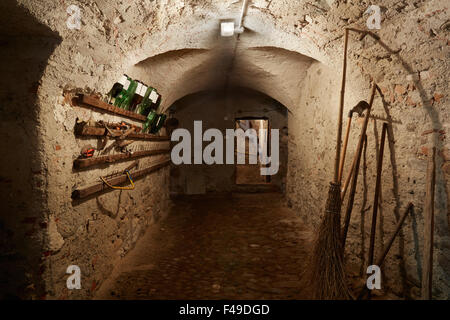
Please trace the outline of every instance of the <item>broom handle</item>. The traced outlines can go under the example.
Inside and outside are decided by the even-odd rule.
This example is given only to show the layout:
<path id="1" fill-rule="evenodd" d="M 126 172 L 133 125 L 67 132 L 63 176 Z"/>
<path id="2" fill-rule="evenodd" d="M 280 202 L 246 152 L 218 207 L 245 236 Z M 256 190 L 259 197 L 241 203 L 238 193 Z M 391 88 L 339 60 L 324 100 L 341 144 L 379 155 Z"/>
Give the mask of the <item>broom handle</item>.
<path id="1" fill-rule="evenodd" d="M 369 252 L 368 261 L 368 266 L 373 265 L 374 251 L 375 240 L 376 230 L 377 216 L 381 185 L 381 181 L 382 167 L 384 151 L 385 140 L 387 128 L 387 123 L 383 123 L 382 133 L 381 138 L 379 154 L 377 165 L 377 171 L 375 191 L 373 205 L 373 210 L 371 231 L 370 240 Z"/>
<path id="2" fill-rule="evenodd" d="M 344 106 L 345 84 L 346 79 L 347 59 L 347 54 L 348 36 L 349 30 L 345 28 L 344 43 L 344 48 L 343 69 L 342 80 L 340 98 L 340 105 L 338 117 L 338 128 L 337 132 L 336 151 L 335 163 L 334 172 L 334 177 L 333 182 L 338 185 L 339 182 L 338 176 L 339 174 L 339 166 L 341 150 L 342 126 L 343 112 Z"/>
<path id="3" fill-rule="evenodd" d="M 357 153 L 355 153 L 350 170 L 344 183 L 344 185 L 341 192 L 341 196 L 342 202 L 344 198 L 348 188 L 350 181 L 351 180 L 355 165 L 357 156 Z"/>
<path id="4" fill-rule="evenodd" d="M 352 186 L 350 195 L 348 201 L 345 218 L 344 219 L 345 222 L 342 234 L 341 236 L 343 247 L 344 248 L 349 223 L 353 206 L 355 191 L 356 191 L 357 179 L 361 155 L 364 142 L 366 138 L 366 133 L 369 120 L 370 114 L 372 107 L 377 86 L 376 83 L 373 83 L 369 102 L 369 106 L 367 109 L 363 125 L 356 150 L 354 160 L 353 168 L 351 172 L 353 172 Z M 340 199 L 343 199 L 342 195 Z"/>
<path id="5" fill-rule="evenodd" d="M 435 157 L 436 149 L 434 146 L 431 152 L 428 156 L 427 178 L 426 183 L 426 195 L 424 213 L 424 234 L 423 259 L 424 263 L 422 273 L 422 277 L 421 300 L 430 300 L 432 297 L 432 279 L 433 257 L 433 242 L 434 220 L 434 205 L 435 183 Z"/>
<path id="6" fill-rule="evenodd" d="M 348 142 L 349 134 L 351 126 L 352 118 L 350 115 L 348 118 L 348 122 L 345 136 L 341 159 L 340 160 L 339 172 L 338 177 L 338 182 L 341 183 L 342 178 L 343 168 L 345 160 L 346 153 Z"/>

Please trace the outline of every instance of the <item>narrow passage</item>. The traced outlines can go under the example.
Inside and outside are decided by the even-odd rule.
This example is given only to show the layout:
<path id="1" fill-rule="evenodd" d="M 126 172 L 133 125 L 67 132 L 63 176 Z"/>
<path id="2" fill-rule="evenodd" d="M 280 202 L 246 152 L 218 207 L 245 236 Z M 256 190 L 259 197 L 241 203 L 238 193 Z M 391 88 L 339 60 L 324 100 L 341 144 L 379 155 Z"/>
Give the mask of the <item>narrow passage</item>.
<path id="1" fill-rule="evenodd" d="M 306 299 L 310 295 L 301 280 L 301 274 L 307 263 L 307 258 L 311 245 L 312 233 L 304 228 L 300 220 L 292 210 L 282 205 L 282 196 L 276 193 L 242 194 L 237 193 L 227 196 L 186 196 L 176 199 L 167 219 L 150 227 L 137 246 L 112 272 L 112 276 L 104 283 L 96 295 L 96 299 Z"/>

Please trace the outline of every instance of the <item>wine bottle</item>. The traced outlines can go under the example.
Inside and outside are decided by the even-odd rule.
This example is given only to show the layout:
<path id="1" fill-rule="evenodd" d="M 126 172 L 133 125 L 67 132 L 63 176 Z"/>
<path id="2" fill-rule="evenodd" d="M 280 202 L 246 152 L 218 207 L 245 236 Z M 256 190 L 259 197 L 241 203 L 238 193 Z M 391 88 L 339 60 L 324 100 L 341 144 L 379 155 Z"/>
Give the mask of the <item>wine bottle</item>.
<path id="1" fill-rule="evenodd" d="M 134 112 L 137 106 L 137 105 L 141 103 L 143 99 L 145 92 L 144 90 L 146 87 L 143 83 L 139 82 L 137 87 L 136 92 L 131 102 L 129 110 Z"/>
<path id="2" fill-rule="evenodd" d="M 117 107 L 120 107 L 121 104 L 124 99 L 131 84 L 131 80 L 127 75 L 127 78 L 120 92 L 115 97 L 113 105 Z"/>
<path id="3" fill-rule="evenodd" d="M 142 101 L 136 108 L 136 112 L 142 115 L 147 115 L 148 113 L 146 112 L 150 110 L 146 110 L 148 109 L 151 103 L 150 99 L 149 101 L 149 96 L 153 88 L 145 86 L 145 91 L 144 96 Z"/>
<path id="4" fill-rule="evenodd" d="M 126 110 L 129 110 L 130 105 L 133 98 L 135 94 L 138 84 L 138 82 L 133 80 L 131 80 L 131 83 L 125 95 L 125 96 L 120 105 L 120 108 L 122 108 Z"/>
<path id="5" fill-rule="evenodd" d="M 162 127 L 163 126 L 167 116 L 164 114 L 158 114 L 157 116 L 157 120 L 153 122 L 153 124 L 151 128 L 151 133 L 155 134 L 159 132 L 159 131 Z"/>
<path id="6" fill-rule="evenodd" d="M 148 115 L 151 109 L 157 109 L 153 106 L 155 106 L 155 102 L 157 102 L 159 96 L 157 93 L 156 89 L 152 88 L 153 87 L 148 87 L 148 89 L 146 93 L 146 97 L 144 97 L 144 101 L 143 102 L 139 108 L 139 113 L 144 115 Z"/>
<path id="7" fill-rule="evenodd" d="M 110 104 L 113 100 L 114 101 L 118 94 L 120 93 L 124 86 L 128 78 L 127 75 L 123 75 L 113 86 L 107 95 L 107 100 L 106 102 Z"/>
<path id="8" fill-rule="evenodd" d="M 147 132 L 152 128 L 153 124 L 157 119 L 157 115 L 156 111 L 152 110 L 150 110 L 149 115 L 148 113 L 147 119 L 143 126 L 143 132 Z"/>
<path id="9" fill-rule="evenodd" d="M 161 100 L 161 95 L 158 94 L 157 90 L 153 88 L 152 92 L 150 94 L 149 99 L 151 100 L 152 104 L 151 103 L 151 108 L 157 110 L 160 104 Z"/>

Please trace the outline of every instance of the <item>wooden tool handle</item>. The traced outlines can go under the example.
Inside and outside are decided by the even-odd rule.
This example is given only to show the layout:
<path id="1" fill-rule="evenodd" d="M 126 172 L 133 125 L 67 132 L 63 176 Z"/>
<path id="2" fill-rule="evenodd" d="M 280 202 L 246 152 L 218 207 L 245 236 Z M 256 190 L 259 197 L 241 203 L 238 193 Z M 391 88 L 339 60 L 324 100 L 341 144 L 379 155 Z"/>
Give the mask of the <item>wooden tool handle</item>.
<path id="1" fill-rule="evenodd" d="M 354 162 L 352 171 L 351 176 L 353 177 L 352 181 L 352 185 L 348 202 L 345 216 L 344 221 L 344 226 L 343 231 L 341 236 L 342 242 L 342 247 L 344 251 L 345 247 L 345 244 L 347 232 L 353 206 L 355 193 L 356 192 L 357 178 L 358 174 L 361 155 L 364 142 L 366 138 L 366 133 L 369 120 L 370 114 L 372 107 L 377 86 L 374 82 L 373 84 L 370 99 L 369 106 L 367 109 L 363 125 L 356 150 L 353 163 Z M 342 194 L 341 195 L 341 199 L 343 199 Z"/>
<path id="2" fill-rule="evenodd" d="M 379 154 L 377 164 L 377 170 L 375 190 L 373 204 L 373 209 L 371 230 L 369 251 L 368 260 L 368 264 L 369 266 L 373 264 L 374 256 L 374 251 L 376 231 L 376 227 L 378 207 L 381 187 L 381 182 L 382 168 L 384 152 L 385 139 L 387 130 L 387 123 L 383 123 L 382 133 L 381 137 Z"/>
<path id="3" fill-rule="evenodd" d="M 422 279 L 421 298 L 424 300 L 430 300 L 432 297 L 432 280 L 433 258 L 433 249 L 434 227 L 434 205 L 435 183 L 435 157 L 436 149 L 434 146 L 431 152 L 428 156 L 427 178 L 426 183 L 426 194 L 424 214 L 424 235 L 423 258 L 424 263 L 422 273 Z"/>
<path id="4" fill-rule="evenodd" d="M 339 178 L 338 180 L 339 170 L 339 166 L 341 150 L 342 127 L 343 113 L 344 106 L 345 86 L 346 77 L 347 61 L 347 56 L 348 36 L 349 30 L 345 28 L 344 43 L 344 48 L 343 69 L 342 80 L 340 98 L 340 104 L 338 118 L 337 140 L 336 143 L 336 152 L 334 172 L 334 177 L 333 181 L 335 184 L 339 184 Z"/>
<path id="5" fill-rule="evenodd" d="M 342 150 L 342 155 L 340 161 L 338 178 L 338 182 L 341 183 L 342 179 L 343 168 L 344 166 L 346 153 L 348 142 L 350 130 L 351 126 L 352 118 L 353 117 L 349 116 L 347 125 L 346 132 L 344 140 L 344 144 Z"/>

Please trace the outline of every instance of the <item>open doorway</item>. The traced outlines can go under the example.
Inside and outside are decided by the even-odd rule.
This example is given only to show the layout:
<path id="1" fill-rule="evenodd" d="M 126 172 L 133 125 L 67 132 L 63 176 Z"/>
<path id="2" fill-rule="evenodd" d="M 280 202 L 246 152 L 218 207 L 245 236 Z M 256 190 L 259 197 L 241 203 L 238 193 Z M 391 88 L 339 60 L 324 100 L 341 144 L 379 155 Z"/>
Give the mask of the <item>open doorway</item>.
<path id="1" fill-rule="evenodd" d="M 288 155 L 288 113 L 286 107 L 267 95 L 247 88 L 236 87 L 231 90 L 216 90 L 199 92 L 187 96 L 177 101 L 169 108 L 175 118 L 179 120 L 179 128 L 188 130 L 194 136 L 194 121 L 202 120 L 203 133 L 212 128 L 219 129 L 223 134 L 228 129 L 236 129 L 236 120 L 263 120 L 262 126 L 271 130 L 279 130 L 279 171 L 268 179 L 259 173 L 260 165 L 253 166 L 257 169 L 253 170 L 254 178 L 248 183 L 239 178 L 245 176 L 238 173 L 238 185 L 236 181 L 236 154 L 237 138 L 231 151 L 235 161 L 228 163 L 225 157 L 222 164 L 218 163 L 209 165 L 205 163 L 196 165 L 183 164 L 171 166 L 170 190 L 172 195 L 199 194 L 217 193 L 224 194 L 235 192 L 257 193 L 261 192 L 284 192 L 285 186 Z M 223 142 L 224 150 L 229 138 L 225 136 Z M 259 128 L 256 121 L 252 122 L 253 129 Z M 206 148 L 209 142 L 205 140 L 202 147 Z M 215 106 L 214 112 L 211 112 L 211 106 Z M 272 132 L 268 140 L 271 144 Z M 191 164 L 193 161 L 193 154 L 191 154 Z M 245 166 L 237 171 L 245 170 Z M 269 144 L 268 148 L 269 152 L 271 148 Z"/>
<path id="2" fill-rule="evenodd" d="M 245 164 L 236 164 L 235 171 L 235 183 L 241 185 L 270 184 L 271 180 L 269 175 L 261 175 L 261 167 L 264 166 L 260 161 L 258 154 L 259 149 L 265 142 L 269 151 L 271 146 L 267 145 L 270 141 L 269 119 L 265 118 L 257 118 L 248 117 L 244 118 L 237 118 L 235 121 L 235 128 L 244 130 L 253 129 L 256 131 L 256 140 L 252 137 L 246 137 L 245 147 L 240 151 L 237 144 L 235 144 L 235 155 L 237 158 L 240 153 L 245 153 Z M 256 157 L 256 163 L 250 163 L 250 157 Z M 261 132 L 260 129 L 267 129 Z"/>

